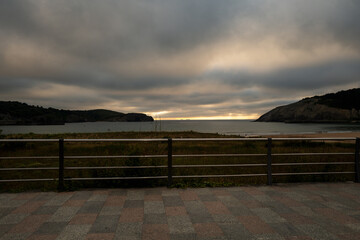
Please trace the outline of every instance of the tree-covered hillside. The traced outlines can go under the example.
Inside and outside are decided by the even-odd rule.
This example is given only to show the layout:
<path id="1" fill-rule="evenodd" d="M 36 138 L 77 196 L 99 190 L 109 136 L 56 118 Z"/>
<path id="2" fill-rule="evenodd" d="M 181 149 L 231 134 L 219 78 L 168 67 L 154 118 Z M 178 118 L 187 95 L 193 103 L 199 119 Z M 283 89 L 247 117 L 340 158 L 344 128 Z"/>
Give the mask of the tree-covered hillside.
<path id="1" fill-rule="evenodd" d="M 108 121 L 113 122 L 117 121 L 122 122 L 135 121 L 133 122 L 146 121 L 153 121 L 153 118 L 144 114 L 138 113 L 132 113 L 126 114 L 118 112 L 100 109 L 100 110 L 77 111 L 65 110 L 60 110 L 52 108 L 45 108 L 38 106 L 32 106 L 25 103 L 7 101 L 0 101 L 0 125 L 42 125 L 61 124 L 75 122 L 85 122 Z"/>

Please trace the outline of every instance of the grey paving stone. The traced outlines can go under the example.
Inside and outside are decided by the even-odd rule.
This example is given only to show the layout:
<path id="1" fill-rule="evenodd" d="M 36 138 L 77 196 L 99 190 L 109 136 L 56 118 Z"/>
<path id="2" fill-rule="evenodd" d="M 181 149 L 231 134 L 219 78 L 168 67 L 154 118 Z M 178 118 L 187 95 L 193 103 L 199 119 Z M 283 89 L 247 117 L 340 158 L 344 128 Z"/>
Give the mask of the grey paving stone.
<path id="1" fill-rule="evenodd" d="M 247 193 L 242 190 L 238 190 L 240 191 L 234 191 L 230 193 L 235 197 L 240 200 L 247 200 L 245 201 L 253 200 L 253 197 L 251 196 Z"/>
<path id="2" fill-rule="evenodd" d="M 275 201 L 271 201 L 269 202 L 263 202 L 262 204 L 266 207 L 270 208 L 271 209 L 279 214 L 289 214 L 294 213 L 296 212 L 292 209 L 279 202 Z"/>
<path id="3" fill-rule="evenodd" d="M 218 201 L 218 199 L 213 195 L 199 195 L 200 200 L 203 201 Z"/>
<path id="4" fill-rule="evenodd" d="M 274 199 L 267 195 L 254 195 L 253 198 L 255 198 L 257 201 L 262 202 L 268 202 L 275 201 Z"/>
<path id="5" fill-rule="evenodd" d="M 0 207 L 0 219 L 5 216 L 9 214 L 15 209 L 17 208 L 14 207 Z"/>
<path id="6" fill-rule="evenodd" d="M 86 235 L 88 232 L 91 226 L 92 225 L 67 225 L 64 229 L 59 235 L 56 239 L 57 240 L 78 240 L 85 239 Z"/>
<path id="7" fill-rule="evenodd" d="M 119 215 L 120 217 L 121 212 L 123 208 L 124 207 L 116 206 L 103 206 L 103 207 L 100 212 L 99 215 Z"/>
<path id="8" fill-rule="evenodd" d="M 282 240 L 286 239 L 278 234 L 274 233 L 275 234 L 259 234 L 253 235 L 253 239 L 256 240 Z"/>
<path id="9" fill-rule="evenodd" d="M 203 223 L 214 222 L 214 220 L 210 214 L 205 212 L 206 213 L 189 213 L 189 217 L 190 217 L 192 223 Z"/>
<path id="10" fill-rule="evenodd" d="M 161 201 L 145 201 L 144 204 L 144 213 L 147 214 L 155 213 L 160 214 L 165 213 L 164 203 Z"/>
<path id="11" fill-rule="evenodd" d="M 286 222 L 286 220 L 280 216 L 280 215 L 268 208 L 255 208 L 250 210 L 253 212 L 263 220 L 267 223 L 277 223 Z"/>
<path id="12" fill-rule="evenodd" d="M 360 223 L 352 223 L 350 224 L 346 224 L 346 228 L 347 227 L 351 229 L 353 230 L 351 231 L 360 232 Z"/>
<path id="13" fill-rule="evenodd" d="M 60 207 L 61 206 L 42 206 L 39 208 L 34 212 L 32 213 L 35 215 L 51 215 L 55 213 Z"/>
<path id="14" fill-rule="evenodd" d="M 313 209 L 318 208 L 326 208 L 326 206 L 319 202 L 315 201 L 303 201 L 302 203 L 306 206 Z"/>
<path id="15" fill-rule="evenodd" d="M 9 214 L 4 217 L 0 219 L 0 224 L 15 224 L 19 223 L 28 216 L 30 215 L 28 214 Z"/>
<path id="16" fill-rule="evenodd" d="M 307 201 L 311 201 L 310 200 L 307 196 L 304 196 L 304 195 L 297 192 L 285 192 L 284 195 L 288 197 L 293 199 L 294 200 L 301 202 Z"/>
<path id="17" fill-rule="evenodd" d="M 114 240 L 140 240 L 141 238 L 141 236 L 115 236 Z"/>
<path id="18" fill-rule="evenodd" d="M 179 196 L 179 190 L 177 189 L 164 189 L 161 194 L 163 196 Z"/>
<path id="19" fill-rule="evenodd" d="M 164 189 L 165 191 L 165 188 L 164 188 L 154 188 L 150 189 L 145 189 L 145 195 L 161 195 Z"/>
<path id="20" fill-rule="evenodd" d="M 104 204 L 104 202 L 102 201 L 88 201 L 83 204 L 83 206 L 79 209 L 78 213 L 100 213 L 101 210 Z"/>
<path id="21" fill-rule="evenodd" d="M 15 224 L 0 224 L 0 239 L 1 237 L 1 236 L 8 232 L 14 225 L 15 227 Z"/>
<path id="22" fill-rule="evenodd" d="M 248 240 L 253 239 L 252 234 L 248 232 L 242 224 L 238 223 L 239 224 L 219 224 L 219 225 L 227 239 L 232 240 L 243 239 L 245 240 L 250 239 Z"/>
<path id="23" fill-rule="evenodd" d="M 293 208 L 293 210 L 301 215 L 310 217 L 318 215 L 310 208 L 305 206 L 303 207 L 291 207 L 292 210 Z"/>
<path id="24" fill-rule="evenodd" d="M 122 224 L 118 224 L 115 235 L 115 239 L 130 239 L 131 237 L 135 239 L 137 239 L 141 237 L 143 223 L 120 223 Z"/>
<path id="25" fill-rule="evenodd" d="M 312 221 L 313 221 L 319 225 L 321 227 L 329 232 L 335 234 L 333 235 L 340 234 L 345 234 L 357 232 L 355 231 L 344 224 L 340 224 L 332 220 L 322 216 L 314 216 L 312 217 Z"/>
<path id="26" fill-rule="evenodd" d="M 127 195 L 127 199 L 130 200 L 143 200 L 145 195 L 145 190 L 138 189 L 140 190 L 128 190 Z"/>
<path id="27" fill-rule="evenodd" d="M 92 191 L 78 191 L 80 192 L 75 192 L 71 198 L 69 199 L 72 200 L 88 200 L 92 195 L 93 194 Z"/>
<path id="28" fill-rule="evenodd" d="M 144 207 L 144 200 L 126 200 L 124 204 L 124 208 L 135 208 Z"/>
<path id="29" fill-rule="evenodd" d="M 115 233 L 116 230 L 118 225 L 119 215 L 111 215 L 109 216 L 98 216 L 95 221 L 90 230 L 90 233 Z"/>
<path id="30" fill-rule="evenodd" d="M 88 200 L 89 201 L 106 201 L 106 200 L 108 196 L 109 195 L 103 194 L 93 194 L 93 196 L 92 194 Z"/>
<path id="31" fill-rule="evenodd" d="M 18 195 L 14 193 L 1 193 L 0 196 L 0 203 L 6 202 L 11 200 L 17 197 Z"/>
<path id="32" fill-rule="evenodd" d="M 218 196 L 218 198 L 225 206 L 230 207 L 237 207 L 242 205 L 238 199 L 233 196 Z"/>
<path id="33" fill-rule="evenodd" d="M 243 216 L 254 215 L 254 214 L 249 208 L 242 206 L 238 206 L 236 207 L 228 207 L 228 208 L 231 213 L 232 214 L 236 216 Z"/>
<path id="34" fill-rule="evenodd" d="M 281 223 L 271 223 L 269 224 L 276 232 L 282 236 L 286 237 L 297 236 L 304 236 L 305 234 L 293 225 L 289 223 L 285 222 Z"/>
<path id="35" fill-rule="evenodd" d="M 211 195 L 212 193 L 209 188 L 196 188 L 192 190 L 194 191 L 198 194 L 196 195 Z"/>
<path id="36" fill-rule="evenodd" d="M 15 208 L 20 206 L 26 203 L 27 202 L 29 201 L 27 200 L 17 200 L 11 199 L 13 200 L 4 200 L 0 202 L 0 206 L 4 208 Z"/>
<path id="37" fill-rule="evenodd" d="M 165 214 L 144 214 L 144 224 L 167 224 L 167 218 Z"/>
<path id="38" fill-rule="evenodd" d="M 57 193 L 53 192 L 43 192 L 41 193 L 40 193 L 35 197 L 30 201 L 49 201 L 54 197 L 55 197 Z"/>
<path id="39" fill-rule="evenodd" d="M 72 195 L 56 195 L 43 205 L 46 206 L 62 206 L 66 201 L 72 197 Z"/>
<path id="40" fill-rule="evenodd" d="M 170 239 L 173 240 L 196 240 L 197 238 L 195 233 L 191 233 L 189 234 L 170 234 Z"/>
<path id="41" fill-rule="evenodd" d="M 164 204 L 165 207 L 178 206 L 184 206 L 184 204 L 182 200 L 179 196 L 163 196 L 163 200 Z"/>
<path id="42" fill-rule="evenodd" d="M 190 216 L 171 216 L 167 218 L 168 222 L 169 230 L 170 234 L 195 234 L 195 230 L 194 229 L 191 221 L 189 217 Z"/>
<path id="43" fill-rule="evenodd" d="M 39 227 L 35 233 L 38 234 L 58 234 L 67 226 L 68 222 L 45 222 Z"/>
<path id="44" fill-rule="evenodd" d="M 188 213 L 207 213 L 207 210 L 204 204 L 200 201 L 186 201 L 185 200 L 184 205 Z"/>
<path id="45" fill-rule="evenodd" d="M 213 237 L 207 236 L 197 236 L 197 238 L 195 239 L 200 240 L 228 240 L 228 238 L 224 236 L 211 236 Z"/>
<path id="46" fill-rule="evenodd" d="M 79 210 L 81 208 L 79 207 L 60 207 L 51 217 L 48 221 L 49 222 L 67 222 L 71 220 Z"/>
<path id="47" fill-rule="evenodd" d="M 308 224 L 304 225 L 296 225 L 295 227 L 314 239 L 319 240 L 338 240 L 340 239 L 333 234 L 328 232 L 328 231 L 317 225 L 313 224 L 311 225 Z"/>
<path id="48" fill-rule="evenodd" d="M 9 233 L 5 234 L 5 235 L 1 237 L 1 240 L 25 240 L 32 234 L 30 233 Z"/>
<path id="49" fill-rule="evenodd" d="M 126 196 L 127 194 L 127 190 L 125 189 L 112 189 L 109 193 L 110 196 Z"/>
<path id="50" fill-rule="evenodd" d="M 215 214 L 217 215 L 212 215 L 212 217 L 216 223 L 221 224 L 238 224 L 239 222 L 238 218 L 232 215 L 219 215 Z"/>

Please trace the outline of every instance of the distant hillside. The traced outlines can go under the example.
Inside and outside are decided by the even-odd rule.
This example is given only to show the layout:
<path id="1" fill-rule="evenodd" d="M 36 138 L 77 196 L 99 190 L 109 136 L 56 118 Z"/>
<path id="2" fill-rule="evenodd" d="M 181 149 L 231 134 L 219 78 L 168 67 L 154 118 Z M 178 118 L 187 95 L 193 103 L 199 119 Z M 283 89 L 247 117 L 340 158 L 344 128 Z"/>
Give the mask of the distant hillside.
<path id="1" fill-rule="evenodd" d="M 360 88 L 328 94 L 321 96 L 317 96 L 310 98 L 306 98 L 298 102 L 284 106 L 278 107 L 261 116 L 261 117 L 255 121 L 264 122 L 283 122 L 304 123 L 308 122 L 317 123 L 337 123 L 360 122 Z"/>
<path id="2" fill-rule="evenodd" d="M 37 106 L 31 106 L 25 103 L 0 101 L 0 125 L 49 125 L 79 122 L 95 122 L 99 121 L 116 122 L 138 122 L 153 121 L 153 118 L 144 114 L 138 113 L 130 113 L 126 114 L 108 110 L 94 110 L 82 111 L 60 110 L 52 108 L 45 108 Z"/>

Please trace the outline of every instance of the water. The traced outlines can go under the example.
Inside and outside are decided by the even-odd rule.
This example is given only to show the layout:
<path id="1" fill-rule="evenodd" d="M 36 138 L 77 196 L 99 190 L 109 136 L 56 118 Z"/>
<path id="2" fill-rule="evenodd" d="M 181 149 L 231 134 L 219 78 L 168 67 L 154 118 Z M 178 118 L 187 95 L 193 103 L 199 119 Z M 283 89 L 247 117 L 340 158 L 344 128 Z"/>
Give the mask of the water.
<path id="1" fill-rule="evenodd" d="M 113 132 L 132 131 L 136 132 L 157 131 L 192 131 L 208 133 L 219 133 L 219 134 L 247 136 L 256 135 L 295 134 L 305 133 L 348 132 L 360 132 L 360 124 L 313 124 L 309 123 L 305 124 L 297 124 L 254 122 L 251 120 L 175 120 L 171 121 L 165 120 L 161 121 L 147 122 L 99 122 L 77 123 L 71 123 L 63 125 L 22 126 L 0 126 L 2 134 L 25 133 L 53 134 L 56 133 L 78 133 L 101 132 Z"/>

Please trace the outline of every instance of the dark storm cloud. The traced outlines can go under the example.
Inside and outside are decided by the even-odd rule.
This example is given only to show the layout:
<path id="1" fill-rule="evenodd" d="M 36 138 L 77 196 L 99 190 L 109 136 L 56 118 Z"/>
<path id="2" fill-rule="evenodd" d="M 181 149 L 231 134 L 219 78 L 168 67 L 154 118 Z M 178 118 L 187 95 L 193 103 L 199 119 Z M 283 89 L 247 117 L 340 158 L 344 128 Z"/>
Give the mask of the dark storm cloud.
<path id="1" fill-rule="evenodd" d="M 360 60 L 347 60 L 345 61 L 335 61 L 303 67 L 291 67 L 270 72 L 264 74 L 244 72 L 239 71 L 237 72 L 233 71 L 223 72 L 224 71 L 208 73 L 207 77 L 219 79 L 218 81 L 235 85 L 239 85 L 245 87 L 250 87 L 254 86 L 271 88 L 283 90 L 285 89 L 290 90 L 292 89 L 297 90 L 305 90 L 335 86 L 339 85 L 354 84 L 356 85 L 360 80 Z"/>
<path id="2" fill-rule="evenodd" d="M 276 0 L 223 0 L 106 0 L 102 1 L 92 0 L 76 1 L 0 0 L 0 91 L 2 99 L 7 98 L 52 104 L 63 102 L 63 107 L 78 108 L 120 103 L 119 108 L 128 106 L 144 112 L 179 111 L 178 116 L 174 113 L 167 115 L 179 117 L 183 114 L 213 115 L 240 112 L 245 113 L 260 113 L 281 103 L 287 103 L 324 89 L 337 90 L 343 87 L 359 87 L 360 65 L 360 2 L 356 0 Z M 63 89 L 53 96 L 46 93 L 46 88 L 55 93 L 56 86 Z M 291 99 L 281 96 L 284 90 L 292 94 Z M 69 95 L 69 89 L 80 94 Z"/>

